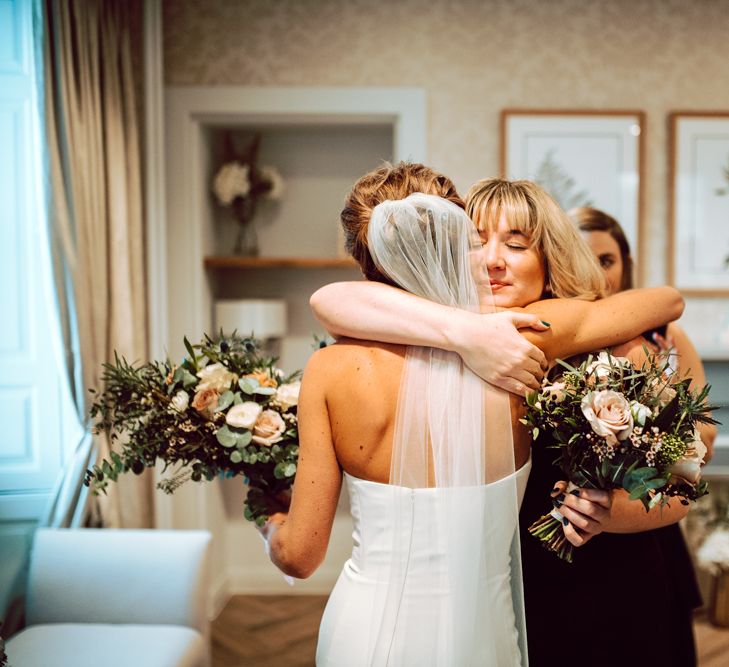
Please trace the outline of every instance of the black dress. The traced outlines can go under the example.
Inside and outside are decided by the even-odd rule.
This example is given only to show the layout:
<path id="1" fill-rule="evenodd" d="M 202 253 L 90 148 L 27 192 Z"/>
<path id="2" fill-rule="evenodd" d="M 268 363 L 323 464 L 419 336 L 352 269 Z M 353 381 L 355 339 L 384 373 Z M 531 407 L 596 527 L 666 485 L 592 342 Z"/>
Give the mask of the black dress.
<path id="1" fill-rule="evenodd" d="M 551 667 L 562 664 L 582 665 L 586 667 L 656 665 L 663 667 L 690 667 L 696 664 L 691 611 L 702 603 L 689 553 L 678 524 L 634 534 L 600 534 L 575 551 L 572 564 L 564 562 L 527 532 L 528 525 L 552 509 L 550 494 L 555 482 L 565 476 L 552 462 L 558 453 L 538 440 L 532 447 L 532 468 L 520 515 L 520 523 L 529 660 L 531 667 Z"/>

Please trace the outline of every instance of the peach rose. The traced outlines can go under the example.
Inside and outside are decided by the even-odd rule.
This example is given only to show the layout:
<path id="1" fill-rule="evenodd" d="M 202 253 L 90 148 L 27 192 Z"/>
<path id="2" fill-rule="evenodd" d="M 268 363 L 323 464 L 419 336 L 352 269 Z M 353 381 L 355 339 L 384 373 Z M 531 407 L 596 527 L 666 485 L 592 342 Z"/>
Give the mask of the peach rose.
<path id="1" fill-rule="evenodd" d="M 254 427 L 252 440 L 259 444 L 269 446 L 283 439 L 283 434 L 286 430 L 286 426 L 284 421 L 279 413 L 273 410 L 264 410 L 259 416 L 257 421 Z"/>
<path id="2" fill-rule="evenodd" d="M 205 388 L 196 393 L 192 403 L 192 407 L 207 418 L 212 418 L 213 411 L 217 405 L 220 395 L 215 389 Z"/>
<path id="3" fill-rule="evenodd" d="M 614 444 L 618 440 L 624 440 L 629 437 L 634 425 L 630 405 L 623 395 L 610 389 L 589 393 L 581 400 L 581 410 L 595 433 L 605 438 L 609 443 Z"/>

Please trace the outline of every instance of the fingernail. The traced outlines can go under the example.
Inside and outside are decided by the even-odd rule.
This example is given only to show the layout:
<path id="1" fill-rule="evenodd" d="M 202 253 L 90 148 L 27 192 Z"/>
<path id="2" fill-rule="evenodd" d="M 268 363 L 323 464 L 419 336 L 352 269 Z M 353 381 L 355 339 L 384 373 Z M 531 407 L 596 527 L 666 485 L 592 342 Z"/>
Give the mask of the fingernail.
<path id="1" fill-rule="evenodd" d="M 549 327 L 552 325 L 548 322 L 543 320 L 541 320 L 541 322 L 544 326 Z"/>
<path id="2" fill-rule="evenodd" d="M 563 517 L 562 521 L 564 526 L 568 526 L 569 524 L 569 520 L 565 517 Z"/>
<path id="3" fill-rule="evenodd" d="M 551 492 L 552 493 L 557 493 L 559 491 L 559 487 L 554 487 Z"/>
<path id="4" fill-rule="evenodd" d="M 560 508 L 563 503 L 563 501 L 556 498 L 552 500 L 553 506 L 556 508 Z"/>
<path id="5" fill-rule="evenodd" d="M 580 492 L 581 493 L 580 489 L 574 489 L 570 491 L 571 494 L 575 496 L 580 496 Z"/>

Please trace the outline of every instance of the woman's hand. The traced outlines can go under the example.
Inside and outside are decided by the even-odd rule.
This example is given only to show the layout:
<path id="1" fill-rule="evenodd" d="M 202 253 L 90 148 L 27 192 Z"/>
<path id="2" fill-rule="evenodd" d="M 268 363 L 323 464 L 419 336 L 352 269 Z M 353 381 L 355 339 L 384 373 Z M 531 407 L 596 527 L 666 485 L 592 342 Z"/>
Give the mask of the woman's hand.
<path id="1" fill-rule="evenodd" d="M 492 314 L 480 314 L 432 302 L 387 285 L 366 281 L 327 284 L 312 295 L 310 304 L 315 315 L 331 335 L 381 341 L 396 344 L 429 346 L 457 352 L 471 369 L 484 380 L 507 391 L 523 396 L 528 390 L 537 389 L 547 365 L 546 359 L 541 349 L 525 339 L 517 329 L 530 328 L 538 332 L 549 331 L 549 325 L 533 314 L 506 311 Z"/>
<path id="2" fill-rule="evenodd" d="M 553 502 L 559 511 L 567 521 L 563 528 L 564 535 L 569 542 L 577 547 L 582 546 L 595 536 L 604 531 L 611 515 L 612 498 L 610 492 L 601 490 L 582 488 L 567 492 L 567 481 L 558 481 L 552 493 Z"/>
<path id="3" fill-rule="evenodd" d="M 538 389 L 548 365 L 543 352 L 518 333 L 518 328 L 529 328 L 539 331 L 548 331 L 549 324 L 540 320 L 536 315 L 516 313 L 508 311 L 490 314 L 477 314 L 466 311 L 457 311 L 449 322 L 450 330 L 447 334 L 452 342 L 452 349 L 460 355 L 469 368 L 487 382 L 522 397 L 529 391 Z"/>

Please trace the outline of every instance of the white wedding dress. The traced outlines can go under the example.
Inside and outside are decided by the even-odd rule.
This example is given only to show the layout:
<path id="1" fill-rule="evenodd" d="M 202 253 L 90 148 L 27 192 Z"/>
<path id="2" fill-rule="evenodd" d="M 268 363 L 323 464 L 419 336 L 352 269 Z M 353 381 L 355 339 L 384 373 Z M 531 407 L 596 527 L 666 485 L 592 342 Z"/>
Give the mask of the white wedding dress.
<path id="1" fill-rule="evenodd" d="M 522 660 L 512 597 L 511 550 L 513 541 L 518 539 L 518 508 L 514 502 L 515 494 L 521 504 L 531 465 L 531 460 L 513 475 L 485 486 L 450 489 L 393 487 L 360 479 L 345 473 L 354 524 L 352 556 L 345 564 L 327 604 L 321 623 L 316 662 L 318 667 L 368 667 L 373 664 L 371 643 L 381 619 L 391 563 L 392 526 L 387 524 L 388 508 L 394 493 L 409 497 L 412 508 L 411 521 L 402 525 L 412 546 L 399 615 L 401 630 L 386 664 L 401 667 L 432 665 L 460 667 L 467 665 L 510 667 L 521 664 Z M 485 548 L 482 555 L 489 563 L 488 575 L 480 582 L 464 582 L 476 589 L 488 618 L 449 618 L 448 623 L 474 625 L 473 645 L 468 649 L 468 662 L 454 662 L 453 647 L 441 638 L 440 628 L 444 625 L 443 611 L 447 609 L 448 587 L 433 582 L 433 561 L 447 560 L 448 544 L 433 544 L 431 520 L 444 492 L 455 492 L 465 512 L 471 508 L 483 511 Z"/>
<path id="2" fill-rule="evenodd" d="M 317 651 L 318 667 L 523 667 L 527 664 L 518 514 L 531 464 L 515 470 L 509 397 L 476 377 L 455 353 L 411 345 L 405 355 L 394 425 L 389 484 L 376 483 L 346 475 L 354 524 L 354 548 L 331 595 L 322 620 Z M 403 289 L 436 302 L 476 312 L 494 310 L 478 232 L 463 210 L 451 202 L 418 192 L 402 200 L 380 202 L 373 211 L 368 229 L 368 248 L 379 269 Z"/>

